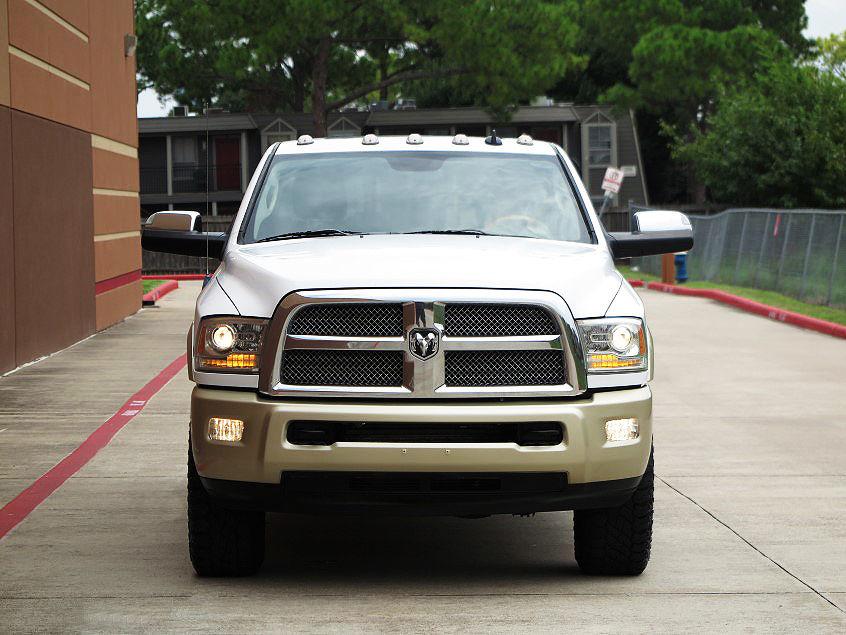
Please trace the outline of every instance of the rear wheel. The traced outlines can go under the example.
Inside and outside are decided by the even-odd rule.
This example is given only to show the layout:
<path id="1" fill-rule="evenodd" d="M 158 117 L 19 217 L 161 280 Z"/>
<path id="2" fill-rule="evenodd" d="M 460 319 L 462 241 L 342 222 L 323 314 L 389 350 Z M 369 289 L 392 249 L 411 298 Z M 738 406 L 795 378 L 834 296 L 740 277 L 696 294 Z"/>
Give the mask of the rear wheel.
<path id="1" fill-rule="evenodd" d="M 206 491 L 197 472 L 189 440 L 188 461 L 188 526 L 190 559 L 197 574 L 201 576 L 242 576 L 254 574 L 260 567 L 264 558 L 265 521 L 263 512 L 235 510 L 222 507 L 213 502 Z"/>
<path id="2" fill-rule="evenodd" d="M 574 511 L 575 557 L 580 568 L 584 573 L 599 575 L 639 575 L 645 570 L 650 557 L 652 535 L 654 500 L 654 461 L 652 452 L 645 473 L 631 498 L 620 507 L 581 510 Z"/>

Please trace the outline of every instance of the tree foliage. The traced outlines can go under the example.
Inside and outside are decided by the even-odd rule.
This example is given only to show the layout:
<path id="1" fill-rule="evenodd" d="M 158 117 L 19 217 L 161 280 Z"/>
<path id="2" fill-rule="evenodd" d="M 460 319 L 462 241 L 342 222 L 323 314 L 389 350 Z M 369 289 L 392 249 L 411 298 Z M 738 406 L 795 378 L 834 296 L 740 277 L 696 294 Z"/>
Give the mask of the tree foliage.
<path id="1" fill-rule="evenodd" d="M 460 80 L 462 89 L 483 105 L 502 113 L 523 96 L 543 92 L 552 77 L 560 76 L 581 62 L 574 52 L 576 41 L 575 0 L 356 0 L 136 0 L 136 21 L 139 38 L 138 64 L 142 87 L 151 86 L 196 109 L 208 103 L 236 110 L 311 110 L 317 134 L 324 134 L 326 112 L 371 96 L 386 96 L 387 90 L 420 81 L 447 78 Z"/>
<path id="2" fill-rule="evenodd" d="M 846 82 L 830 72 L 813 66 L 775 63 L 753 79 L 721 96 L 719 109 L 714 113 L 707 132 L 696 131 L 692 141 L 679 143 L 676 152 L 678 157 L 691 163 L 717 201 L 739 204 L 746 203 L 784 207 L 843 207 L 846 203 Z"/>
<path id="3" fill-rule="evenodd" d="M 841 79 L 846 81 L 846 31 L 820 40 L 817 44 L 821 65 L 826 69 Z"/>
<path id="4" fill-rule="evenodd" d="M 637 110 L 641 130 L 665 130 L 683 134 L 695 128 L 706 130 L 724 86 L 752 77 L 774 58 L 792 59 L 807 54 L 809 44 L 802 34 L 807 22 L 803 0 L 582 0 L 580 17 L 581 36 L 579 52 L 587 56 L 588 62 L 582 71 L 570 72 L 556 87 L 557 96 L 585 102 L 602 101 Z M 644 150 L 649 160 L 647 175 L 665 174 L 664 181 L 656 189 L 666 196 L 672 190 L 668 184 L 679 179 L 678 164 L 668 166 L 670 137 L 644 139 Z M 691 198 L 701 198 L 703 191 L 692 174 L 686 174 Z"/>

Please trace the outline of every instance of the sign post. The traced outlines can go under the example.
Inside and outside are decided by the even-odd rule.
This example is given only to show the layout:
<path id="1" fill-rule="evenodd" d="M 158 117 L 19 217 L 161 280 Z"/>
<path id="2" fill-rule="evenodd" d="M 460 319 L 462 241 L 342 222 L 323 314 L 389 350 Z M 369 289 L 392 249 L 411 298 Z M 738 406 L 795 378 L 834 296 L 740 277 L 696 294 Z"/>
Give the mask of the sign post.
<path id="1" fill-rule="evenodd" d="M 625 175 L 624 171 L 620 169 L 610 167 L 606 169 L 601 188 L 605 193 L 602 205 L 599 212 L 600 220 L 610 206 L 614 195 L 618 194 L 621 188 Z"/>

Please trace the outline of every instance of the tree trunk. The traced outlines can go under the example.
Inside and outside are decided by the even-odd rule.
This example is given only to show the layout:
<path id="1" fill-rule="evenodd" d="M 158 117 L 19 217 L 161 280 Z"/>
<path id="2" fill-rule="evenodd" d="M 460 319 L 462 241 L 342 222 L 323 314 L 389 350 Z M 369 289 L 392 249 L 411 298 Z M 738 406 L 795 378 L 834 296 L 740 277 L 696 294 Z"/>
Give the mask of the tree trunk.
<path id="1" fill-rule="evenodd" d="M 697 205 L 701 205 L 707 203 L 707 188 L 705 184 L 700 181 L 694 176 L 694 181 L 692 186 L 693 190 L 693 203 Z"/>
<path id="2" fill-rule="evenodd" d="M 707 200 L 708 190 L 706 184 L 698 177 L 694 167 L 691 171 L 692 182 L 691 186 L 693 197 L 693 202 L 698 205 L 704 204 Z M 711 113 L 713 109 L 713 101 L 707 101 L 702 104 L 697 124 L 701 135 L 705 135 L 708 133 Z"/>
<path id="3" fill-rule="evenodd" d="M 326 116 L 326 91 L 328 76 L 328 65 L 331 42 L 331 37 L 327 36 L 320 40 L 314 63 L 312 78 L 312 108 L 314 132 L 315 137 L 327 137 Z"/>
<path id="4" fill-rule="evenodd" d="M 304 112 L 305 106 L 305 83 L 302 78 L 295 75 L 293 78 L 294 80 L 294 92 L 292 105 L 294 112 L 300 113 Z"/>
<path id="5" fill-rule="evenodd" d="M 381 56 L 379 62 L 379 71 L 380 73 L 379 80 L 384 81 L 387 77 L 389 69 L 388 68 L 388 53 L 386 49 L 383 56 Z M 389 90 L 388 86 L 383 86 L 380 90 L 379 99 L 382 101 L 388 101 Z"/>
<path id="6" fill-rule="evenodd" d="M 296 57 L 292 59 L 291 78 L 293 85 L 293 98 L 292 107 L 294 112 L 301 113 L 305 111 L 306 83 L 309 71 L 305 61 Z"/>

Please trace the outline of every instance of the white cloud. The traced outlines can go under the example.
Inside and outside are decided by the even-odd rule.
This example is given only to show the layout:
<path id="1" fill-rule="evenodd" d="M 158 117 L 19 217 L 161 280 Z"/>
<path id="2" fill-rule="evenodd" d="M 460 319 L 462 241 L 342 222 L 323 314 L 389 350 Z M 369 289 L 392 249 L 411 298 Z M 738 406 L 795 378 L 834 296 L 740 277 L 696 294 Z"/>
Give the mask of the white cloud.
<path id="1" fill-rule="evenodd" d="M 806 12 L 808 16 L 808 27 L 804 34 L 810 37 L 822 37 L 846 31 L 846 0 L 806 0 Z"/>
<path id="2" fill-rule="evenodd" d="M 158 94 L 152 89 L 146 89 L 139 94 L 137 102 L 137 117 L 157 117 L 166 116 L 170 109 L 176 104 L 173 100 L 167 97 L 164 104 L 160 103 Z"/>

